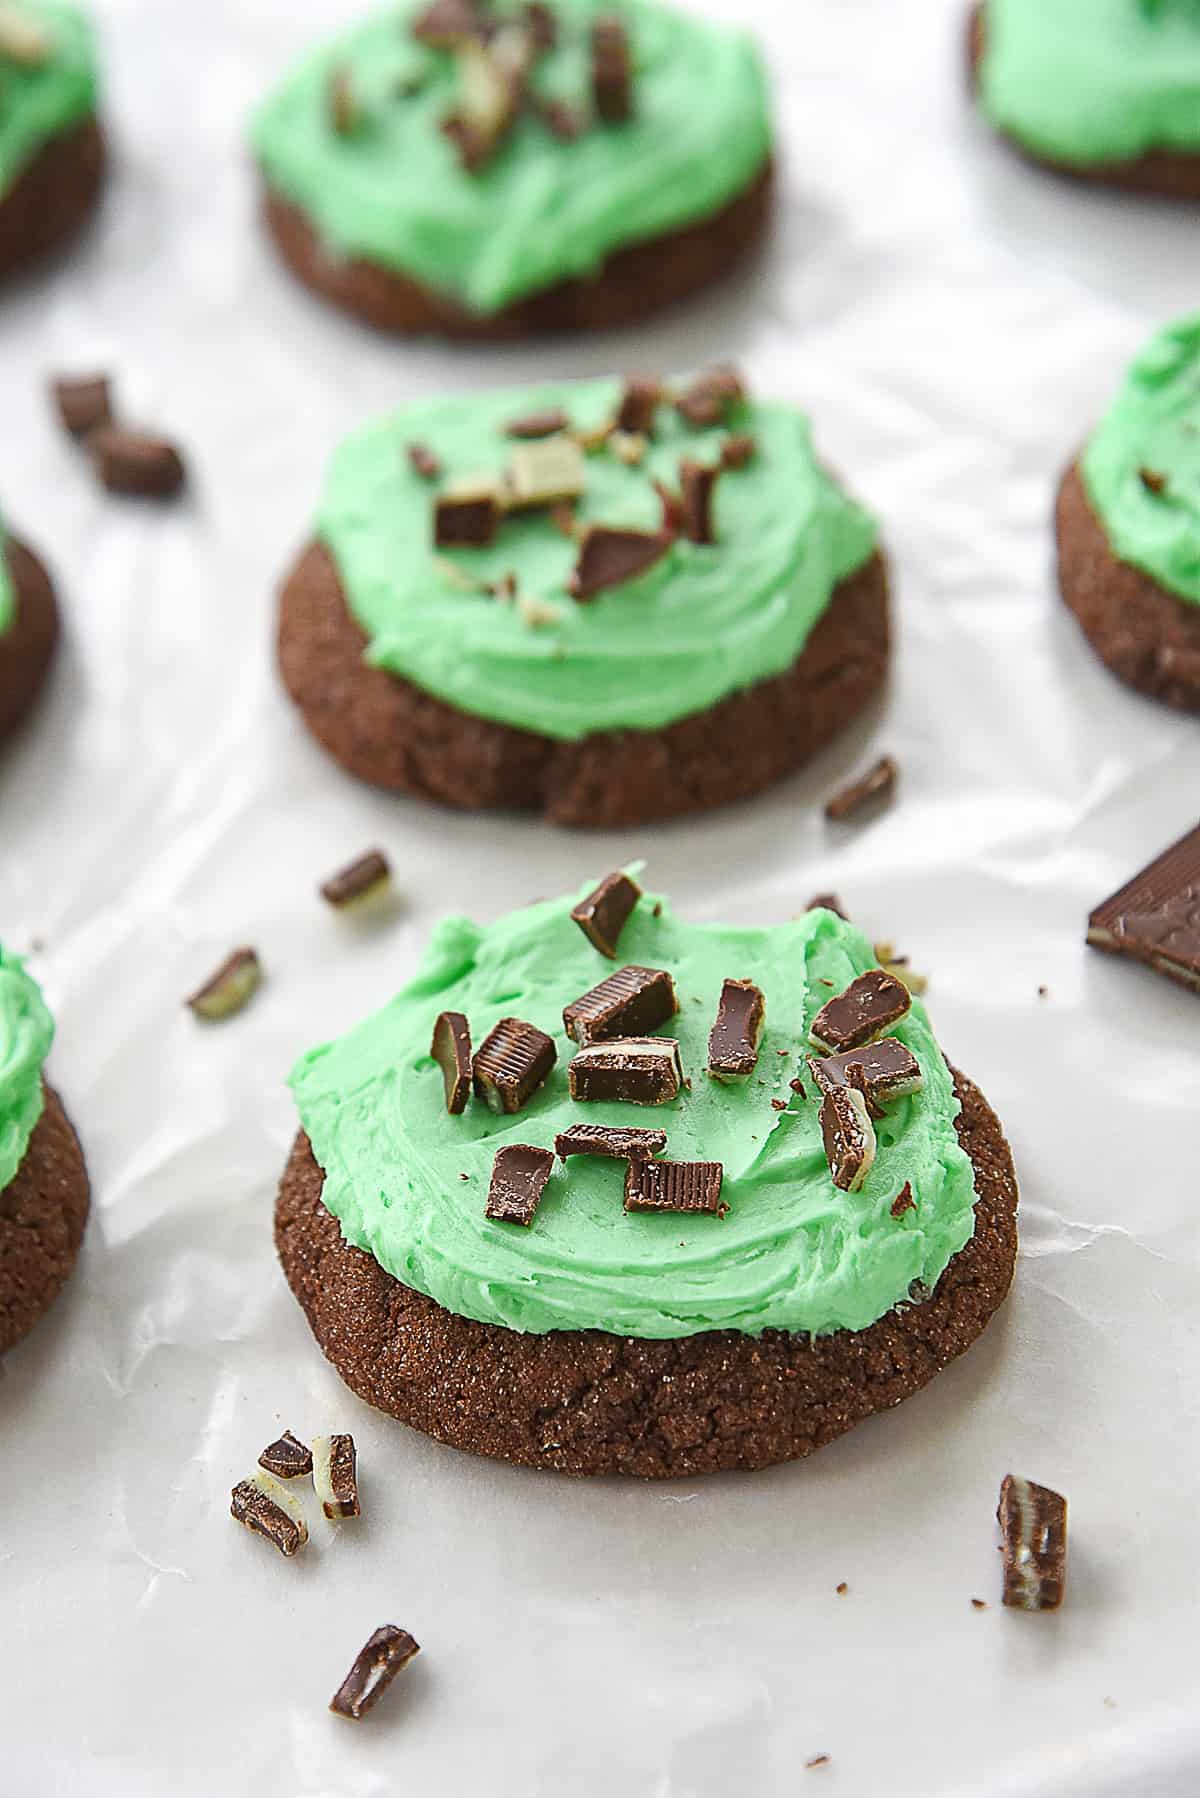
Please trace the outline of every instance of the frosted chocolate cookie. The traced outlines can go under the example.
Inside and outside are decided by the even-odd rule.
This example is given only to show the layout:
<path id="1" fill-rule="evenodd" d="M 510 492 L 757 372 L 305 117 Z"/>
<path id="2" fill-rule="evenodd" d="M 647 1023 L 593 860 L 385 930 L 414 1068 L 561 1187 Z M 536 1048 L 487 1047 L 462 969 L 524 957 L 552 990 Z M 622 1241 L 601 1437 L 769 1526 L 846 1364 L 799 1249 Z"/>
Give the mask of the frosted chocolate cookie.
<path id="1" fill-rule="evenodd" d="M 861 713 L 883 684 L 888 662 L 887 581 L 874 523 L 818 462 L 806 416 L 789 406 L 752 401 L 735 371 L 725 368 L 672 389 L 654 379 L 590 381 L 420 401 L 352 435 L 334 454 L 311 540 L 282 587 L 278 651 L 283 680 L 314 736 L 360 779 L 464 808 L 533 810 L 562 825 L 618 826 L 696 812 L 749 796 L 795 770 Z"/>
<path id="2" fill-rule="evenodd" d="M 53 1088 L 44 1082 L 43 1069 L 54 1028 L 37 986 L 18 959 L 0 947 L 0 1354 L 28 1332 L 58 1294 L 75 1264 L 89 1207 L 89 1181 L 76 1135 Z"/>
<path id="3" fill-rule="evenodd" d="M 410 2 L 373 15 L 305 57 L 255 116 L 252 141 L 264 184 L 264 218 L 277 247 L 298 278 L 330 301 L 387 330 L 491 338 L 628 325 L 712 282 L 761 237 L 768 219 L 771 181 L 771 132 L 762 62 L 745 34 L 644 0 L 556 0 L 551 4 L 487 4 L 485 0 Z"/>
<path id="4" fill-rule="evenodd" d="M 79 11 L 51 0 L 0 0 L 0 279 L 63 247 L 75 236 L 96 205 L 104 176 L 105 148 L 97 116 L 97 74 L 91 26 Z"/>
<path id="5" fill-rule="evenodd" d="M 976 1087 L 946 1064 L 922 1005 L 880 968 L 861 933 L 824 909 L 777 927 L 695 926 L 641 894 L 608 953 L 595 945 L 586 890 L 479 927 L 459 917 L 440 925 L 418 978 L 346 1037 L 303 1056 L 291 1077 L 302 1124 L 276 1202 L 276 1242 L 285 1272 L 322 1348 L 351 1387 L 369 1402 L 453 1446 L 559 1472 L 662 1477 L 767 1465 L 806 1454 L 919 1389 L 978 1336 L 1007 1292 L 1015 1258 L 1017 1184 L 1001 1126 Z"/>
<path id="6" fill-rule="evenodd" d="M 0 519 L 0 743 L 14 732 L 41 692 L 59 636 L 59 615 L 52 582 L 40 559 L 18 539 L 6 533 Z"/>
<path id="7" fill-rule="evenodd" d="M 1200 313 L 1158 332 L 1133 363 L 1109 409 L 1062 480 L 1057 501 L 1058 572 L 1061 593 L 1097 653 L 1116 675 L 1142 692 L 1180 709 L 1200 711 Z"/>

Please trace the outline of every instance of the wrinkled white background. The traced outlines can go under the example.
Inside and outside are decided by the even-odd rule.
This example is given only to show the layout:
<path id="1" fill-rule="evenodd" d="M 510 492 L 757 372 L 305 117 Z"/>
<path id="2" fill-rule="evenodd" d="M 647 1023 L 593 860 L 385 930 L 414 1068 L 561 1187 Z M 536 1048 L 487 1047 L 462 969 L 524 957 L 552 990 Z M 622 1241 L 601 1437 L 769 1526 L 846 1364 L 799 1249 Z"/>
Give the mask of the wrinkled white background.
<path id="1" fill-rule="evenodd" d="M 381 342 L 320 308 L 280 273 L 258 236 L 242 134 L 246 109 L 294 50 L 349 9 L 276 0 L 102 0 L 117 167 L 101 224 L 74 260 L 0 306 L 0 495 L 57 572 L 69 630 L 48 703 L 0 766 L 0 929 L 42 977 L 60 1028 L 51 1066 L 86 1143 L 96 1202 L 77 1276 L 53 1314 L 0 1368 L 6 1499 L 0 1535 L 0 1782 L 5 1798 L 392 1794 L 668 1798 L 808 1793 L 926 1798 L 1192 1794 L 1200 1774 L 1196 1660 L 1197 999 L 1081 946 L 1087 909 L 1195 820 L 1200 758 L 1196 724 L 1125 693 L 1090 656 L 1054 597 L 1048 519 L 1056 474 L 1146 331 L 1200 295 L 1195 215 L 1061 186 L 1012 160 L 975 125 L 961 93 L 960 0 L 722 0 L 760 26 L 772 58 L 786 171 L 771 255 L 732 289 L 631 337 L 490 353 Z M 929 1000 L 945 1045 L 1002 1112 L 1023 1178 L 1023 1253 L 1014 1295 L 981 1344 L 921 1396 L 800 1466 L 680 1485 L 577 1484 L 461 1457 L 365 1409 L 326 1367 L 277 1269 L 269 1233 L 273 1189 L 295 1122 L 282 1078 L 298 1050 L 349 1025 L 410 973 L 437 915 L 462 908 L 488 917 L 636 854 L 692 916 L 776 920 L 832 885 L 867 929 L 896 938 L 932 976 Z M 412 392 L 541 374 L 693 365 L 733 351 L 757 383 L 812 407 L 826 451 L 881 515 L 894 561 L 899 651 L 883 715 L 782 791 L 712 822 L 595 841 L 440 812 L 356 788 L 308 742 L 278 687 L 271 660 L 273 586 L 305 531 L 327 453 L 342 430 Z M 228 1520 L 228 1491 L 280 1426 L 354 1430 L 367 1512 L 287 1564 Z M 45 374 L 96 362 L 116 370 L 128 414 L 178 432 L 192 459 L 190 500 L 162 511 L 103 496 L 48 413 Z M 1067 1492 L 1073 1525 L 1069 1603 L 1057 1618 L 1001 1611 L 991 1509 L 1010 1466 Z M 323 1708 L 362 1640 L 385 1619 L 411 1627 L 426 1651 L 367 1724 L 351 1728 Z M 403 909 L 381 929 L 348 928 L 314 898 L 316 879 L 376 840 L 395 858 Z M 870 828 L 828 833 L 817 805 L 842 773 L 886 745 L 903 761 L 903 803 Z M 197 1027 L 179 1000 L 237 941 L 259 945 L 271 978 L 252 1010 L 220 1030 Z"/>

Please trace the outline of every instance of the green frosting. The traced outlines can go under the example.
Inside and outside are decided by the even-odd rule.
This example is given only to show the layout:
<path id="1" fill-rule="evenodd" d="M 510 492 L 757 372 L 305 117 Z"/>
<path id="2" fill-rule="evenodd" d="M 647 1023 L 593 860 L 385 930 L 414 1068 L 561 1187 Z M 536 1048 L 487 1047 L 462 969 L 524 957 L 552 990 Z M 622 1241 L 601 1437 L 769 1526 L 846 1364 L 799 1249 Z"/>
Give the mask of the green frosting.
<path id="1" fill-rule="evenodd" d="M 1129 161 L 1152 149 L 1200 151 L 1200 9 L 1195 0 L 986 0 L 986 49 L 978 77 L 983 110 L 996 126 L 1038 155 L 1064 163 L 1079 165 Z"/>
<path id="2" fill-rule="evenodd" d="M 360 257 L 401 272 L 485 315 L 565 279 L 594 272 L 616 248 L 655 237 L 717 212 L 756 177 L 771 152 L 764 70 L 745 35 L 639 0 L 558 0 L 559 45 L 539 60 L 532 83 L 536 92 L 583 108 L 589 88 L 589 27 L 595 17 L 620 12 L 630 33 L 634 63 L 634 118 L 623 124 L 593 126 L 571 144 L 556 139 L 539 119 L 526 111 L 490 165 L 475 174 L 464 170 L 439 124 L 454 107 L 457 81 L 453 56 L 418 43 L 407 28 L 422 6 L 408 4 L 378 13 L 304 59 L 253 120 L 253 146 L 270 185 L 303 210 L 337 256 Z M 326 88 L 333 69 L 346 70 L 364 118 L 355 133 L 339 137 L 330 122 Z"/>
<path id="3" fill-rule="evenodd" d="M 1085 486 L 1116 555 L 1189 603 L 1200 604 L 1200 316 L 1198 312 L 1160 331 L 1134 361 L 1112 405 L 1088 443 L 1081 464 Z"/>
<path id="4" fill-rule="evenodd" d="M 489 548 L 433 552 L 435 486 L 412 471 L 404 447 L 421 441 L 438 454 L 447 481 L 503 466 L 514 445 L 504 434 L 505 422 L 545 406 L 561 406 L 578 428 L 592 428 L 612 415 L 620 383 L 605 380 L 423 400 L 352 435 L 336 451 L 319 511 L 318 532 L 337 564 L 350 609 L 370 640 L 368 659 L 468 712 L 564 740 L 618 728 L 655 730 L 791 665 L 829 601 L 835 585 L 871 557 L 877 539 L 874 522 L 845 496 L 815 460 L 807 417 L 787 406 L 747 404 L 736 424 L 756 437 L 758 453 L 745 467 L 721 474 L 714 493 L 715 545 L 680 540 L 645 574 L 579 605 L 566 592 L 578 550 L 544 512 L 510 516 Z M 587 490 L 577 516 L 613 525 L 658 529 L 661 509 L 651 478 L 677 485 L 680 457 L 716 463 L 725 430 L 692 431 L 665 405 L 644 463 L 632 468 L 607 451 L 587 458 Z M 531 628 L 518 611 L 446 578 L 449 559 L 479 581 L 516 573 L 520 591 L 556 606 L 559 617 L 549 627 Z"/>
<path id="5" fill-rule="evenodd" d="M 25 971 L 21 960 L 0 947 L 0 1192 L 10 1184 L 22 1162 L 32 1132 L 43 1110 L 42 1070 L 53 1036 L 53 1024 L 36 983 Z"/>
<path id="6" fill-rule="evenodd" d="M 29 67 L 0 54 L 0 196 L 7 192 L 24 168 L 49 141 L 96 111 L 97 79 L 92 30 L 89 22 L 75 8 L 45 0 L 19 0 L 19 12 L 44 28 L 50 42 L 46 60 Z"/>
<path id="7" fill-rule="evenodd" d="M 561 1007 L 614 970 L 570 919 L 571 898 L 542 902 L 485 928 L 455 917 L 438 927 L 421 972 L 390 1003 L 343 1038 L 303 1056 L 290 1077 L 302 1119 L 325 1175 L 323 1198 L 348 1240 L 371 1253 L 391 1274 L 458 1314 L 530 1332 L 591 1327 L 644 1338 L 675 1338 L 714 1328 L 811 1332 L 864 1328 L 907 1297 L 915 1281 L 931 1287 L 973 1232 L 974 1173 L 954 1131 L 958 1107 L 950 1074 L 919 1001 L 896 1030 L 922 1064 L 924 1090 L 890 1105 L 877 1127 L 878 1156 L 861 1192 L 841 1192 L 832 1185 L 803 1054 L 812 1017 L 829 995 L 876 962 L 862 933 L 823 909 L 774 928 L 729 928 L 686 924 L 645 896 L 620 936 L 621 960 L 672 971 L 682 1010 L 660 1033 L 677 1037 L 692 1090 L 664 1107 L 570 1103 Z M 665 1127 L 670 1159 L 719 1159 L 728 1216 L 630 1215 L 623 1211 L 623 1164 L 581 1156 L 556 1167 L 529 1230 L 487 1220 L 484 1210 L 494 1154 L 506 1142 L 552 1147 L 556 1132 L 577 1121 Z M 434 1019 L 443 1008 L 466 1012 L 476 1045 L 503 1015 L 521 1016 L 555 1036 L 560 1056 L 546 1084 L 519 1114 L 499 1118 L 474 1098 L 458 1118 L 446 1113 L 441 1072 L 428 1053 Z M 724 978 L 752 979 L 766 994 L 766 1023 L 755 1077 L 740 1087 L 715 1083 L 705 1074 L 708 1035 Z M 917 1207 L 893 1219 L 890 1206 L 907 1180 Z M 800 1071 L 809 1097 L 799 1099 L 788 1083 Z"/>

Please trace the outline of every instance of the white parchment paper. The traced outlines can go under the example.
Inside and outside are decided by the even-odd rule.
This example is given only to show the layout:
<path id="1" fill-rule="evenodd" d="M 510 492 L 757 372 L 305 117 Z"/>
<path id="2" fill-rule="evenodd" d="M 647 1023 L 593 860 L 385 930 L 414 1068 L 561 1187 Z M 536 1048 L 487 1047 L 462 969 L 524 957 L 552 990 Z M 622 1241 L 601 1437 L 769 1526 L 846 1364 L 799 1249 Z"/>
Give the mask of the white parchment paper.
<path id="1" fill-rule="evenodd" d="M 1194 1794 L 1200 1778 L 1196 1552 L 1198 1299 L 1196 998 L 1082 947 L 1087 910 L 1197 817 L 1198 727 L 1123 691 L 1092 658 L 1054 596 L 1049 515 L 1057 473 L 1146 332 L 1200 300 L 1200 245 L 1192 213 L 1073 189 L 1032 172 L 987 139 L 963 99 L 960 0 L 712 0 L 762 30 L 777 88 L 785 183 L 772 253 L 732 288 L 634 336 L 484 353 L 382 342 L 322 309 L 283 275 L 256 233 L 245 112 L 294 50 L 350 11 L 331 0 L 100 0 L 117 168 L 100 226 L 70 263 L 0 304 L 0 493 L 9 516 L 54 565 L 69 630 L 47 705 L 0 765 L 0 933 L 33 957 L 60 1026 L 51 1066 L 85 1141 L 96 1203 L 77 1275 L 56 1310 L 0 1367 L 5 1502 L 0 1534 L 0 1788 L 5 1798 L 440 1795 L 691 1798 L 836 1792 L 847 1798 L 1097 1798 Z M 1008 1125 L 1022 1181 L 1022 1255 L 1014 1296 L 979 1345 L 916 1399 L 798 1467 L 664 1487 L 568 1482 L 462 1457 L 368 1411 L 328 1371 L 278 1271 L 269 1234 L 273 1188 L 295 1124 L 283 1077 L 298 1050 L 349 1025 L 409 975 L 437 916 L 450 909 L 492 915 L 635 855 L 692 916 L 779 920 L 831 885 L 870 931 L 895 938 L 933 978 L 928 1000 L 947 1051 L 980 1082 Z M 827 452 L 882 517 L 894 567 L 899 653 L 880 713 L 800 780 L 711 822 L 594 840 L 435 811 L 356 788 L 305 737 L 272 671 L 273 586 L 306 531 L 327 454 L 341 431 L 408 394 L 537 375 L 693 365 L 733 353 L 757 384 L 811 407 Z M 354 1431 L 366 1512 L 288 1564 L 228 1520 L 229 1488 L 281 1426 Z M 159 511 L 101 495 L 44 403 L 45 374 L 96 363 L 115 369 L 127 413 L 179 433 L 195 476 L 187 503 Z M 1043 1619 L 1002 1612 L 991 1511 L 1010 1467 L 1070 1495 L 1073 1554 L 1067 1608 Z M 369 1722 L 355 1729 L 324 1709 L 360 1643 L 383 1620 L 411 1627 L 426 1651 Z M 375 841 L 394 858 L 403 905 L 381 929 L 350 929 L 315 899 L 316 880 Z M 221 1030 L 197 1027 L 179 1000 L 238 941 L 258 944 L 271 979 L 253 1008 Z M 869 828 L 830 833 L 817 806 L 841 775 L 886 746 L 903 762 L 903 803 Z"/>

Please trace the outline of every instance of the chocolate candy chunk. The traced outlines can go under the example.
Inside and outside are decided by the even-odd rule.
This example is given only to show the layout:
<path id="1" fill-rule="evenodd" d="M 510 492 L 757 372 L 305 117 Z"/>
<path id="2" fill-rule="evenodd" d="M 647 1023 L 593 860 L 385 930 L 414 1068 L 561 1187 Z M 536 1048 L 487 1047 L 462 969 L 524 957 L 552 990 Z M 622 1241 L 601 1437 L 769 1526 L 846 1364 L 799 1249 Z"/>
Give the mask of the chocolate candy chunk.
<path id="1" fill-rule="evenodd" d="M 733 408 L 745 400 L 746 390 L 739 372 L 731 366 L 722 366 L 709 371 L 692 381 L 676 401 L 676 409 L 684 420 L 695 428 L 707 428 L 724 422 Z"/>
<path id="2" fill-rule="evenodd" d="M 582 537 L 579 559 L 568 580 L 568 590 L 578 602 L 586 602 L 606 588 L 622 585 L 645 572 L 666 554 L 671 540 L 663 534 L 593 524 L 587 527 Z"/>
<path id="3" fill-rule="evenodd" d="M 670 972 L 630 965 L 622 968 L 564 1008 L 563 1017 L 566 1034 L 581 1044 L 599 1040 L 647 1034 L 678 1012 L 678 999 Z"/>
<path id="4" fill-rule="evenodd" d="M 433 0 L 431 4 L 411 22 L 410 31 L 413 37 L 436 48 L 453 49 L 473 39 L 485 39 L 493 29 L 484 9 L 472 0 Z"/>
<path id="5" fill-rule="evenodd" d="M 570 422 L 565 412 L 561 408 L 555 407 L 533 412 L 511 420 L 505 427 L 506 435 L 513 438 L 534 440 L 551 436 L 568 430 Z"/>
<path id="6" fill-rule="evenodd" d="M 853 1086 L 843 1085 L 831 1088 L 822 1099 L 819 1116 L 824 1148 L 834 1185 L 844 1191 L 856 1191 L 861 1187 L 875 1158 L 876 1142 L 874 1130 L 863 1094 Z"/>
<path id="7" fill-rule="evenodd" d="M 410 1633 L 390 1624 L 381 1627 L 374 1632 L 357 1656 L 348 1674 L 331 1701 L 329 1709 L 336 1714 L 356 1721 L 368 1713 L 398 1673 L 421 1651 Z"/>
<path id="8" fill-rule="evenodd" d="M 715 540 L 712 516 L 712 501 L 718 469 L 701 465 L 685 458 L 680 465 L 681 495 L 681 533 L 691 541 L 711 545 Z"/>
<path id="9" fill-rule="evenodd" d="M 825 815 L 829 821 L 840 821 L 853 816 L 872 805 L 889 801 L 894 797 L 899 775 L 898 766 L 893 757 L 884 755 L 861 776 L 835 793 L 826 804 Z"/>
<path id="10" fill-rule="evenodd" d="M 619 870 L 610 874 L 584 899 L 573 908 L 571 916 L 598 951 L 612 959 L 616 959 L 618 939 L 641 894 L 641 888 L 630 876 Z"/>
<path id="11" fill-rule="evenodd" d="M 593 101 L 597 115 L 604 123 L 625 123 L 632 115 L 632 63 L 627 33 L 623 20 L 617 15 L 605 15 L 594 22 L 591 37 L 591 77 Z"/>
<path id="12" fill-rule="evenodd" d="M 837 1085 L 851 1084 L 858 1086 L 870 1102 L 880 1104 L 921 1090 L 923 1078 L 920 1066 L 912 1052 L 895 1037 L 886 1037 L 839 1054 L 808 1059 L 809 1069 L 820 1091 L 827 1092 Z"/>
<path id="13" fill-rule="evenodd" d="M 0 58 L 27 68 L 37 67 L 49 58 L 53 45 L 52 37 L 42 23 L 23 7 L 3 0 L 0 4 Z"/>
<path id="14" fill-rule="evenodd" d="M 328 1520 L 339 1520 L 361 1515 L 361 1508 L 357 1483 L 355 1444 L 352 1435 L 344 1434 L 314 1436 L 312 1446 L 312 1466 L 314 1489 Z"/>
<path id="15" fill-rule="evenodd" d="M 554 1163 L 554 1155 L 550 1150 L 523 1144 L 510 1144 L 498 1150 L 494 1160 L 485 1214 L 490 1219 L 527 1227 L 531 1224 Z"/>
<path id="16" fill-rule="evenodd" d="M 623 432 L 644 436 L 652 436 L 657 409 L 663 398 L 662 384 L 655 378 L 635 376 L 628 379 L 624 386 L 615 419 L 615 428 Z"/>
<path id="17" fill-rule="evenodd" d="M 826 892 L 814 894 L 807 903 L 806 910 L 826 909 L 848 922 L 848 915 L 839 896 L 833 893 Z"/>
<path id="18" fill-rule="evenodd" d="M 81 377 L 61 377 L 52 382 L 52 393 L 61 421 L 67 431 L 74 437 L 84 437 L 100 426 L 110 424 L 112 419 L 110 381 L 105 375 Z"/>
<path id="19" fill-rule="evenodd" d="M 471 1087 L 472 1066 L 471 1041 L 468 1020 L 464 1014 L 454 1011 L 443 1011 L 435 1021 L 430 1053 L 442 1070 L 445 1086 L 446 1109 L 450 1114 L 459 1115 L 465 1110 Z"/>
<path id="20" fill-rule="evenodd" d="M 341 137 L 351 137 L 356 133 L 362 121 L 362 113 L 350 73 L 345 67 L 336 67 L 330 71 L 326 91 L 326 102 L 329 121 L 335 134 Z"/>
<path id="21" fill-rule="evenodd" d="M 175 445 L 165 438 L 106 423 L 89 433 L 88 444 L 101 482 L 110 492 L 141 497 L 167 498 L 175 495 L 182 487 L 186 478 L 183 461 Z"/>
<path id="22" fill-rule="evenodd" d="M 472 37 L 456 46 L 459 76 L 457 107 L 442 123 L 443 133 L 456 145 L 462 165 L 472 173 L 486 165 L 508 136 L 523 100 L 525 84 L 534 53 L 532 36 L 518 23 L 500 24 L 486 43 Z"/>
<path id="23" fill-rule="evenodd" d="M 1195 827 L 1091 913 L 1086 940 L 1094 947 L 1141 961 L 1155 971 L 1196 990 L 1200 990 L 1200 826 Z"/>
<path id="24" fill-rule="evenodd" d="M 488 1035 L 473 1059 L 474 1092 L 496 1113 L 516 1113 L 524 1106 L 545 1080 L 556 1061 L 557 1053 L 553 1040 L 538 1028 L 517 1018 L 507 1017 L 499 1022 Z"/>
<path id="25" fill-rule="evenodd" d="M 429 447 L 419 442 L 411 442 L 406 447 L 406 453 L 409 461 L 414 470 L 422 479 L 429 480 L 438 478 L 441 473 L 441 462 Z"/>
<path id="26" fill-rule="evenodd" d="M 844 991 L 823 1005 L 813 1020 L 809 1037 L 817 1045 L 835 1053 L 860 1047 L 881 1035 L 909 1011 L 912 1000 L 907 987 L 893 975 L 881 969 L 874 969 L 856 977 Z"/>
<path id="27" fill-rule="evenodd" d="M 541 0 L 528 0 L 523 10 L 524 21 L 531 34 L 535 47 L 543 52 L 554 48 L 558 41 L 558 23 L 556 14 L 552 7 Z"/>
<path id="28" fill-rule="evenodd" d="M 723 983 L 716 1019 L 710 1032 L 708 1048 L 708 1073 L 719 1081 L 736 1081 L 748 1079 L 757 1064 L 759 1043 L 765 1018 L 765 1001 L 761 990 L 748 980 L 726 979 Z"/>
<path id="29" fill-rule="evenodd" d="M 912 1192 L 911 1183 L 906 1181 L 890 1206 L 890 1214 L 894 1219 L 898 1219 L 911 1209 L 916 1209 L 916 1202 Z"/>
<path id="30" fill-rule="evenodd" d="M 299 1500 L 267 1472 L 262 1470 L 249 1479 L 240 1481 L 231 1492 L 231 1515 L 235 1520 L 272 1543 L 283 1556 L 292 1557 L 308 1540 L 308 1531 Z"/>
<path id="31" fill-rule="evenodd" d="M 646 1212 L 665 1211 L 712 1214 L 723 1218 L 729 1208 L 721 1199 L 723 1167 L 720 1162 L 641 1161 L 630 1161 L 626 1174 L 624 1207 L 627 1212 Z"/>
<path id="32" fill-rule="evenodd" d="M 739 433 L 727 437 L 721 448 L 721 465 L 727 470 L 743 468 L 757 453 L 757 441 L 750 433 Z"/>
<path id="33" fill-rule="evenodd" d="M 576 1124 L 555 1137 L 555 1151 L 563 1161 L 570 1155 L 595 1155 L 632 1160 L 648 1158 L 661 1153 L 668 1143 L 665 1130 L 586 1124 Z"/>
<path id="34" fill-rule="evenodd" d="M 583 454 L 578 444 L 566 434 L 560 434 L 523 444 L 512 452 L 506 472 L 503 501 L 508 510 L 520 510 L 547 507 L 578 499 L 585 490 L 586 470 Z"/>
<path id="35" fill-rule="evenodd" d="M 673 1039 L 648 1037 L 587 1044 L 578 1050 L 568 1067 L 570 1097 L 577 1102 L 624 1102 L 653 1105 L 665 1103 L 677 1097 L 684 1081 L 678 1043 Z"/>
<path id="36" fill-rule="evenodd" d="M 289 1431 L 285 1431 L 281 1437 L 264 1449 L 258 1458 L 259 1466 L 277 1478 L 287 1480 L 306 1475 L 312 1472 L 313 1458 L 310 1449 Z"/>
<path id="37" fill-rule="evenodd" d="M 1146 490 L 1157 496 L 1162 494 L 1166 489 L 1168 483 L 1166 475 L 1160 472 L 1142 466 L 1139 470 L 1139 479 Z"/>
<path id="38" fill-rule="evenodd" d="M 380 851 L 375 849 L 365 853 L 322 883 L 319 890 L 322 897 L 336 909 L 345 909 L 377 897 L 390 887 L 391 872 L 387 857 Z"/>
<path id="39" fill-rule="evenodd" d="M 1045 1487 L 1009 1474 L 1002 1481 L 997 1515 L 1002 1535 L 1004 1606 L 1033 1611 L 1057 1609 L 1064 1597 L 1067 1545 L 1067 1505 L 1064 1497 Z"/>
<path id="40" fill-rule="evenodd" d="M 445 490 L 438 498 L 435 509 L 434 538 L 436 546 L 486 546 L 494 540 L 500 513 L 497 484 L 488 476 L 476 480 L 461 482 Z"/>
<path id="41" fill-rule="evenodd" d="M 240 1011 L 249 1001 L 261 983 L 262 971 L 256 950 L 246 947 L 235 950 L 208 980 L 187 999 L 186 1003 L 197 1015 L 211 1021 L 223 1019 Z"/>
<path id="42" fill-rule="evenodd" d="M 535 97 L 534 107 L 542 122 L 555 138 L 562 142 L 573 142 L 583 135 L 585 122 L 581 114 L 561 100 Z"/>

